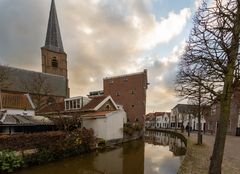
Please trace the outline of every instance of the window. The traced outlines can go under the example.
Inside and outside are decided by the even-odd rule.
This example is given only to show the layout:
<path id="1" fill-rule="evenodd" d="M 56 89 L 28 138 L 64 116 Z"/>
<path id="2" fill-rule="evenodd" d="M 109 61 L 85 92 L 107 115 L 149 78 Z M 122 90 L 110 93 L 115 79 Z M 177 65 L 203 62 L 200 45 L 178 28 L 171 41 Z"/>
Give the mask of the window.
<path id="1" fill-rule="evenodd" d="M 120 96 L 120 92 L 117 91 L 116 94 L 116 96 Z"/>
<path id="2" fill-rule="evenodd" d="M 67 110 L 71 109 L 69 107 L 69 101 L 66 101 L 66 110 Z"/>
<path id="3" fill-rule="evenodd" d="M 77 103 L 76 105 L 76 100 L 73 100 L 73 108 L 76 109 Z"/>
<path id="4" fill-rule="evenodd" d="M 76 100 L 77 104 L 77 105 L 78 110 L 81 106 L 80 103 L 80 99 L 78 99 Z"/>
<path id="5" fill-rule="evenodd" d="M 49 105 L 53 103 L 55 103 L 55 99 L 53 97 L 49 97 L 47 101 L 48 106 Z"/>
<path id="6" fill-rule="evenodd" d="M 134 107 L 134 105 L 131 106 Z"/>
<path id="7" fill-rule="evenodd" d="M 56 58 L 57 57 L 53 57 L 52 62 L 52 67 L 58 68 L 58 62 Z"/>
<path id="8" fill-rule="evenodd" d="M 213 130 L 213 125 L 211 120 L 209 123 L 208 121 L 208 130 Z"/>
<path id="9" fill-rule="evenodd" d="M 70 102 L 70 109 L 74 108 L 73 107 L 72 101 L 68 101 Z"/>
<path id="10" fill-rule="evenodd" d="M 135 93 L 135 91 L 133 90 L 131 90 L 131 94 L 134 95 Z"/>
<path id="11" fill-rule="evenodd" d="M 106 110 L 110 110 L 110 105 L 108 103 L 106 106 Z"/>

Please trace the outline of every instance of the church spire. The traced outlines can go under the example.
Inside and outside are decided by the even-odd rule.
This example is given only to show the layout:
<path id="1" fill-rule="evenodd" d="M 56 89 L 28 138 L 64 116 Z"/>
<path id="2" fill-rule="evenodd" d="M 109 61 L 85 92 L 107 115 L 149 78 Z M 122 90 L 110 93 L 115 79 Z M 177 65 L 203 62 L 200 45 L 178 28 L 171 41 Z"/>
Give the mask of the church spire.
<path id="1" fill-rule="evenodd" d="M 59 52 L 64 52 L 61 36 L 60 29 L 58 21 L 56 9 L 55 2 L 56 1 L 52 0 L 50 12 L 48 24 L 47 33 L 46 38 L 45 45 L 44 47 L 52 51 Z"/>

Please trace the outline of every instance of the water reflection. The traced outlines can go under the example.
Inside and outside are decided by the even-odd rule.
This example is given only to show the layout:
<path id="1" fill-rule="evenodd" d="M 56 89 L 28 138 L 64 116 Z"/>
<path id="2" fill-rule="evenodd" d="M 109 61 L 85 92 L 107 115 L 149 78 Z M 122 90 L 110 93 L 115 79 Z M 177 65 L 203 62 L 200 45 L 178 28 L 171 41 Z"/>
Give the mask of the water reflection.
<path id="1" fill-rule="evenodd" d="M 18 174 L 41 174 L 46 173 L 53 174 L 51 173 L 64 174 L 176 174 L 177 171 L 184 156 L 178 156 L 183 154 L 183 151 L 178 150 L 185 147 L 183 142 L 179 139 L 168 134 L 148 132 L 146 132 L 145 142 L 142 140 L 135 141 L 127 143 L 120 147 L 111 151 L 86 154 L 76 157 L 53 163 L 46 165 L 35 167 L 18 172 Z"/>
<path id="2" fill-rule="evenodd" d="M 172 153 L 176 156 L 181 156 L 185 155 L 186 151 L 186 147 L 185 143 L 181 139 L 176 136 L 172 134 L 162 132 L 146 131 L 145 134 L 145 142 L 147 142 L 151 144 L 164 146 L 168 146 L 169 147 L 169 151 L 174 152 Z"/>
<path id="3" fill-rule="evenodd" d="M 151 174 L 176 174 L 184 157 L 186 151 L 186 147 L 183 141 L 175 136 L 170 134 L 159 132 L 155 132 L 149 131 L 145 133 L 145 158 L 144 173 L 146 174 L 150 173 Z"/>

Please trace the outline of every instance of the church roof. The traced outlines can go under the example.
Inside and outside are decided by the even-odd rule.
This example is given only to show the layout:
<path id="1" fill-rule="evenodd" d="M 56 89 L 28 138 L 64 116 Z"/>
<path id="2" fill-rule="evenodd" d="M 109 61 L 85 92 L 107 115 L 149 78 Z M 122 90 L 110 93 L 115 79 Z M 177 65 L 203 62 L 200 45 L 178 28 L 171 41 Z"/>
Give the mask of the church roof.
<path id="1" fill-rule="evenodd" d="M 61 36 L 60 29 L 58 21 L 56 9 L 55 2 L 56 1 L 52 0 L 50 11 L 49 19 L 48 24 L 47 33 L 46 37 L 45 46 L 42 48 L 46 48 L 52 51 L 59 52 L 64 52 Z"/>
<path id="2" fill-rule="evenodd" d="M 67 95 L 67 80 L 65 77 L 61 76 L 44 73 L 32 71 L 5 66 L 0 65 L 1 72 L 2 71 L 4 71 L 7 75 L 7 80 L 6 80 L 8 84 L 6 87 L 2 87 L 2 91 L 17 92 L 28 93 L 33 94 L 37 94 L 48 95 L 66 97 Z M 40 89 L 39 85 L 43 86 Z"/>

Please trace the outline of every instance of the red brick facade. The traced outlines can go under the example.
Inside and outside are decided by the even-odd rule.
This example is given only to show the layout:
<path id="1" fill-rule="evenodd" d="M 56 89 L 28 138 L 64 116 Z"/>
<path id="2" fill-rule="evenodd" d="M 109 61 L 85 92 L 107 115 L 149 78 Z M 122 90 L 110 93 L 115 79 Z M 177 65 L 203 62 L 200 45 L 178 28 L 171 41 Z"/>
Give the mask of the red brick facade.
<path id="1" fill-rule="evenodd" d="M 139 73 L 123 75 L 124 76 L 118 76 L 105 78 L 103 81 L 104 89 L 104 95 L 110 95 L 116 103 L 122 105 L 127 114 L 127 117 L 130 122 L 140 121 L 142 124 L 144 121 L 144 117 L 146 110 L 146 91 L 148 86 L 147 75 L 147 70 L 142 71 L 144 72 Z"/>
<path id="2" fill-rule="evenodd" d="M 230 115 L 228 127 L 228 131 L 227 133 L 231 135 L 236 135 L 237 128 L 239 127 L 238 122 L 239 122 L 240 104 L 240 91 L 235 91 L 233 96 L 232 98 Z M 216 103 L 211 106 L 211 113 L 210 117 L 206 118 L 207 122 L 207 126 L 206 129 L 207 131 L 212 133 L 216 133 L 218 123 L 220 114 L 220 104 L 218 103 Z"/>

